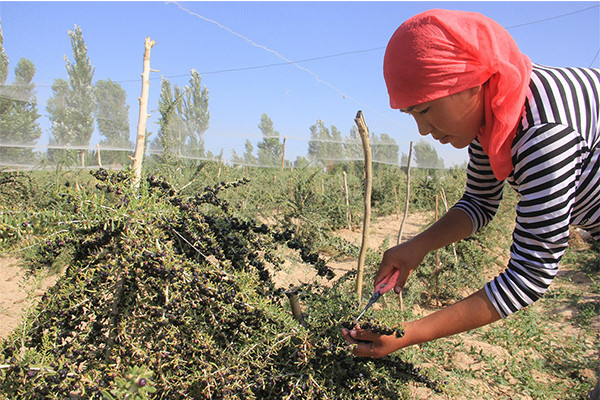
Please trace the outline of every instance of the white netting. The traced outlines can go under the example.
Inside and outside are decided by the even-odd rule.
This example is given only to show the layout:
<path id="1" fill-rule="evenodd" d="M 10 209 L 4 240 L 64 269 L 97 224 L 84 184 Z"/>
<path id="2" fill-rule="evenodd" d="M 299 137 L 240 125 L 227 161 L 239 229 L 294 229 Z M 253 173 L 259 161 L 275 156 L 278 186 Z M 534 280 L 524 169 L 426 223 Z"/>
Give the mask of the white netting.
<path id="1" fill-rule="evenodd" d="M 143 39 L 149 33 L 158 45 L 152 49 L 150 65 L 160 71 L 151 73 L 146 156 L 166 155 L 187 160 L 218 160 L 228 164 L 267 167 L 319 165 L 362 160 L 362 147 L 353 121 L 357 111 L 362 110 L 371 133 L 373 162 L 405 166 L 410 142 L 418 144 L 418 167 L 432 168 L 462 166 L 466 161 L 466 150 L 455 150 L 427 139 L 421 143 L 413 120 L 389 108 L 381 67 L 386 41 L 401 21 L 425 9 L 428 5 L 401 3 L 231 3 L 77 3 L 23 4 L 5 2 L 0 10 L 3 52 L 0 66 L 0 118 L 0 168 L 19 169 L 54 168 L 57 164 L 88 168 L 99 166 L 118 167 L 130 164 L 136 142 L 141 82 Z M 500 21 L 535 62 L 558 65 L 592 66 L 598 64 L 598 4 L 563 5 L 560 11 L 545 3 L 527 6 L 539 10 L 540 19 L 523 19 L 514 11 L 508 19 L 505 14 L 517 4 L 477 10 L 484 5 L 470 7 Z M 571 28 L 560 31 L 560 39 L 577 46 L 560 46 L 554 38 L 559 17 Z M 538 41 L 531 43 L 532 32 L 547 39 L 546 50 Z M 60 17 L 64 12 L 72 16 L 67 27 Z M 42 14 L 56 15 L 58 19 L 36 17 Z M 579 40 L 583 29 L 590 40 Z M 125 31 L 129 25 L 141 31 Z M 43 51 L 35 45 L 44 41 Z M 322 30 L 324 20 L 331 26 Z"/>

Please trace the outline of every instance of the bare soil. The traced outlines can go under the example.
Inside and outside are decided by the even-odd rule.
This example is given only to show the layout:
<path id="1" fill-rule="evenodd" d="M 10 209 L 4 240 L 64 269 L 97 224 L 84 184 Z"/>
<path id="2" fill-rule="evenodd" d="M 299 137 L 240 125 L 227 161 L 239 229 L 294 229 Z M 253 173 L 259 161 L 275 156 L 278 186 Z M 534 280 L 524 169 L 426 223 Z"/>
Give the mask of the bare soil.
<path id="1" fill-rule="evenodd" d="M 386 242 L 390 247 L 396 244 L 398 235 L 402 221 L 396 216 L 377 217 L 370 225 L 370 231 L 367 240 L 368 248 L 375 251 L 379 251 Z M 313 281 L 316 277 L 316 273 L 312 267 L 299 262 L 297 263 L 287 261 L 282 270 L 275 273 L 274 280 L 278 287 L 287 287 Z M 430 222 L 432 217 L 426 213 L 413 213 L 408 216 L 404 224 L 402 231 L 402 241 L 408 240 L 417 234 Z M 327 260 L 327 266 L 333 270 L 336 276 L 330 283 L 335 282 L 336 279 L 348 272 L 357 268 L 358 260 L 353 258 L 347 258 L 341 260 L 331 259 Z M 351 230 L 346 228 L 336 232 L 337 236 L 360 248 L 362 241 L 362 229 L 357 229 Z M 328 284 L 327 280 L 322 280 L 322 284 Z"/>
<path id="2" fill-rule="evenodd" d="M 19 264 L 19 259 L 11 257 L 0 257 L 0 339 L 7 337 L 18 325 L 21 321 L 23 315 L 34 303 L 38 301 L 45 292 L 47 288 L 51 287 L 57 281 L 57 276 L 49 276 L 44 278 L 33 276 L 28 276 L 24 270 Z"/>

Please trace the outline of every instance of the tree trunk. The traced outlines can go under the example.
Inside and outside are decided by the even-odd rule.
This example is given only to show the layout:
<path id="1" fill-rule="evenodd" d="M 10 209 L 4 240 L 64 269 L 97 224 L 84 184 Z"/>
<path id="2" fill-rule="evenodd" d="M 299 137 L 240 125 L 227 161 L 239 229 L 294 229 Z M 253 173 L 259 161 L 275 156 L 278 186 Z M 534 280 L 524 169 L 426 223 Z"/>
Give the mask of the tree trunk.
<path id="1" fill-rule="evenodd" d="M 281 170 L 284 170 L 285 151 L 286 139 L 288 138 L 284 137 L 283 140 L 282 151 L 281 166 Z"/>
<path id="2" fill-rule="evenodd" d="M 349 196 L 349 192 L 347 182 L 347 176 L 346 171 L 343 171 L 343 182 L 345 197 L 346 208 L 346 212 L 348 227 L 349 230 L 352 231 L 352 222 L 350 205 Z"/>
<path id="3" fill-rule="evenodd" d="M 145 38 L 145 49 L 143 61 L 142 86 L 142 92 L 139 98 L 140 109 L 138 122 L 136 147 L 133 159 L 133 166 L 134 178 L 133 185 L 138 188 L 141 177 L 142 164 L 145 147 L 145 143 L 146 125 L 149 114 L 147 113 L 149 90 L 150 80 L 149 82 L 150 68 L 150 53 L 151 49 L 156 43 L 148 37 Z"/>
<path id="4" fill-rule="evenodd" d="M 98 143 L 97 145 L 97 160 L 99 168 L 102 168 L 101 155 L 100 151 L 100 147 Z"/>
<path id="5" fill-rule="evenodd" d="M 399 232 L 397 240 L 397 244 L 400 244 L 401 242 L 404 227 L 407 217 L 409 208 L 410 194 L 410 186 L 411 170 L 410 168 L 411 164 L 413 145 L 413 141 L 410 142 L 409 153 L 407 163 L 407 176 L 406 193 L 406 197 L 404 213 Z M 398 295 L 398 301 L 401 311 L 404 311 L 403 296 L 401 289 Z"/>
<path id="6" fill-rule="evenodd" d="M 360 303 L 362 295 L 362 289 L 364 268 L 364 264 L 368 247 L 368 241 L 370 225 L 371 211 L 372 174 L 372 155 L 370 141 L 369 132 L 364 119 L 362 111 L 359 110 L 355 118 L 355 122 L 358 128 L 362 143 L 364 156 L 364 169 L 365 177 L 364 200 L 364 212 L 363 225 L 362 240 L 357 268 L 356 293 Z"/>

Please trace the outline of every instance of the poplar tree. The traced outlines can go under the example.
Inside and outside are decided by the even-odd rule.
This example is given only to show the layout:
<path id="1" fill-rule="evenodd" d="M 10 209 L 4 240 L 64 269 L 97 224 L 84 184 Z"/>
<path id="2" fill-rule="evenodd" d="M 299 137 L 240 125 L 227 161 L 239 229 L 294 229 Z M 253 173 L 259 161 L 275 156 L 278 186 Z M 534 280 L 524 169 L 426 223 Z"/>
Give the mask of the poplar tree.
<path id="1" fill-rule="evenodd" d="M 254 148 L 250 140 L 248 138 L 245 142 L 245 150 L 243 156 L 243 163 L 246 165 L 256 165 L 257 161 L 256 156 L 255 158 L 253 154 Z"/>
<path id="2" fill-rule="evenodd" d="M 444 164 L 443 159 L 439 158 L 437 153 L 435 149 L 427 142 L 423 138 L 419 142 L 414 145 L 414 159 L 416 163 L 417 167 L 421 168 L 430 169 L 444 169 Z"/>
<path id="3" fill-rule="evenodd" d="M 1 19 L 0 22 L 0 84 L 4 85 L 6 81 L 8 75 L 9 61 L 8 57 L 5 53 L 3 45 L 4 41 L 3 32 L 1 26 Z"/>
<path id="4" fill-rule="evenodd" d="M 257 144 L 257 155 L 260 165 L 273 167 L 278 165 L 280 163 L 283 152 L 283 144 L 279 142 L 280 133 L 274 129 L 272 121 L 265 112 L 261 117 L 261 123 L 257 126 L 261 131 L 263 136 L 263 140 Z"/>
<path id="5" fill-rule="evenodd" d="M 389 164 L 396 165 L 398 164 L 398 159 L 399 147 L 396 143 L 394 139 L 387 134 L 384 133 L 378 136 L 374 133 L 372 136 L 373 161 L 376 162 Z"/>
<path id="6" fill-rule="evenodd" d="M 156 140 L 166 155 L 187 155 L 199 157 L 204 157 L 205 153 L 203 135 L 208 127 L 210 115 L 208 108 L 208 91 L 206 87 L 202 87 L 200 74 L 196 70 L 191 70 L 191 77 L 188 85 L 182 89 L 175 85 L 171 85 L 169 79 L 163 78 L 161 84 L 161 90 L 159 102 L 159 111 L 161 115 L 159 122 L 160 130 Z"/>
<path id="7" fill-rule="evenodd" d="M 158 123 L 160 128 L 156 140 L 157 147 L 163 151 L 163 157 L 168 157 L 181 155 L 183 122 L 180 116 L 181 112 L 181 94 L 179 89 L 176 85 L 172 88 L 170 81 L 164 77 L 161 81 L 161 88 L 159 100 L 159 108 L 160 117 Z"/>
<path id="8" fill-rule="evenodd" d="M 184 89 L 182 116 L 186 127 L 186 152 L 188 155 L 202 157 L 205 155 L 205 149 L 203 136 L 204 132 L 208 129 L 210 116 L 208 105 L 209 96 L 207 88 L 201 86 L 201 76 L 196 70 L 192 69 L 189 84 Z"/>
<path id="9" fill-rule="evenodd" d="M 238 153 L 232 147 L 231 152 L 230 162 L 234 165 L 242 164 L 242 157 L 238 155 Z"/>
<path id="10" fill-rule="evenodd" d="M 353 161 L 363 160 L 364 156 L 363 152 L 361 139 L 357 127 L 353 125 L 348 136 L 344 138 L 343 149 L 343 153 L 346 159 Z"/>
<path id="11" fill-rule="evenodd" d="M 335 126 L 331 125 L 331 131 L 327 128 L 322 120 L 318 120 L 315 124 L 310 127 L 311 135 L 311 139 L 308 145 L 308 158 L 313 164 L 325 166 L 329 169 L 332 168 L 334 161 L 339 158 L 343 153 L 344 148 L 342 142 L 342 136 L 340 131 Z"/>
<path id="12" fill-rule="evenodd" d="M 85 146 L 89 144 L 94 130 L 94 119 L 93 114 L 95 107 L 95 101 L 92 81 L 95 68 L 91 65 L 81 29 L 76 24 L 74 30 L 68 32 L 73 52 L 74 62 L 69 61 L 66 55 L 64 56 L 68 77 L 68 81 L 57 79 L 52 87 L 53 95 L 48 101 L 47 110 L 49 114 L 49 118 L 52 123 L 50 144 L 62 146 Z M 65 152 L 55 151 L 49 153 L 52 159 L 65 156 Z M 79 162 L 83 165 L 86 150 L 79 150 Z M 74 156 L 69 151 L 68 156 Z"/>
<path id="13" fill-rule="evenodd" d="M 231 162 L 235 165 L 247 165 L 252 166 L 256 165 L 256 158 L 253 154 L 254 147 L 249 139 L 246 139 L 244 146 L 244 152 L 242 156 L 238 155 L 238 153 L 234 150 L 236 149 L 232 149 L 231 154 Z"/>
<path id="14" fill-rule="evenodd" d="M 98 130 L 105 138 L 99 142 L 101 147 L 109 147 L 125 149 L 133 149 L 133 144 L 130 139 L 129 112 L 129 105 L 126 104 L 126 91 L 117 83 L 109 79 L 96 82 L 94 92 L 96 103 L 96 107 L 94 113 L 97 123 Z M 124 166 L 128 161 L 128 152 L 118 151 L 108 151 L 102 153 L 102 157 L 103 163 L 113 164 L 118 163 Z"/>
<path id="15" fill-rule="evenodd" d="M 41 129 L 37 121 L 40 116 L 37 110 L 37 101 L 32 81 L 36 71 L 34 64 L 29 60 L 24 58 L 20 59 L 14 71 L 15 79 L 13 84 L 5 84 L 8 74 L 9 60 L 4 51 L 2 31 L 0 27 L 0 143 L 4 144 L 27 145 L 33 145 L 41 136 Z M 13 147 L 0 147 L 0 158 L 3 162 L 24 164 L 35 162 L 33 148 Z"/>

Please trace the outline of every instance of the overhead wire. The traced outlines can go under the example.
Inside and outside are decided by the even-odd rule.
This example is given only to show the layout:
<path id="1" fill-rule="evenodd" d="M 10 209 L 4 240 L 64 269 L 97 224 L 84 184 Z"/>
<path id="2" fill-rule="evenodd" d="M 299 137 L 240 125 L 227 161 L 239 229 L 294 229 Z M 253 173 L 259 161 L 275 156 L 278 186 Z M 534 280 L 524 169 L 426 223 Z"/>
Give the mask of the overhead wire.
<path id="1" fill-rule="evenodd" d="M 290 60 L 278 63 L 263 64 L 259 65 L 234 68 L 224 69 L 212 71 L 198 72 L 203 75 L 242 71 L 247 70 L 267 68 L 273 67 L 313 61 L 343 56 L 363 53 L 381 50 L 385 50 L 386 46 L 380 46 L 367 49 L 363 49 L 344 52 L 292 61 Z M 544 22 L 587 11 L 591 9 L 600 7 L 600 5 L 595 5 L 578 10 L 542 19 L 504 27 L 507 30 L 513 29 Z M 176 78 L 189 76 L 189 72 L 185 74 L 178 74 L 165 76 L 165 78 Z M 196 14 L 192 14 L 211 22 L 216 22 L 206 18 L 202 17 Z M 597 58 L 598 52 L 592 61 L 592 63 Z M 135 82 L 140 81 L 137 78 Z M 174 4 L 178 4 L 175 0 Z M 157 80 L 161 78 L 153 78 Z M 130 82 L 128 81 L 120 81 L 123 82 Z"/>
<path id="2" fill-rule="evenodd" d="M 356 99 L 346 94 L 340 89 L 328 82 L 320 78 L 316 73 L 305 67 L 299 64 L 302 63 L 337 57 L 383 50 L 385 46 L 376 47 L 349 51 L 297 60 L 291 60 L 276 51 L 257 43 L 225 26 L 218 22 L 205 17 L 190 10 L 175 1 L 174 4 L 183 11 L 207 22 L 211 23 L 248 42 L 252 45 L 271 53 L 283 60 L 283 62 L 233 68 L 210 71 L 200 72 L 201 75 L 215 74 L 267 68 L 286 65 L 293 65 L 313 76 L 316 81 L 325 85 L 367 109 L 396 123 L 400 122 L 388 117 L 366 105 L 362 104 Z M 591 9 L 600 7 L 598 4 L 592 6 L 550 17 L 528 22 L 504 27 L 508 30 L 545 22 L 587 11 Z M 189 76 L 189 73 L 185 74 L 177 74 L 165 76 L 168 79 Z M 139 78 L 134 80 L 124 80 L 114 81 L 117 83 L 139 82 Z M 591 67 L 600 53 L 600 48 L 594 56 L 589 66 Z M 36 87 L 51 87 L 51 85 L 36 85 Z M 161 78 L 150 78 L 153 79 L 163 79 Z M 300 140 L 302 138 L 292 138 Z"/>
<path id="3" fill-rule="evenodd" d="M 319 77 L 315 72 L 299 64 L 299 62 L 291 60 L 278 52 L 264 45 L 257 43 L 251 39 L 218 22 L 193 11 L 183 6 L 177 0 L 170 3 L 175 5 L 184 12 L 210 23 L 238 37 L 254 46 L 270 53 L 283 60 L 284 63 L 273 64 L 251 67 L 246 67 L 242 69 L 233 69 L 237 70 L 265 68 L 277 65 L 283 65 L 290 64 L 310 74 L 316 81 L 329 87 L 344 97 L 344 99 L 348 99 L 354 102 L 358 105 L 398 125 L 402 125 L 400 122 L 369 106 L 361 102 L 354 97 L 346 93 L 341 89 Z M 537 21 L 511 26 L 504 29 L 511 29 L 527 25 L 535 24 L 546 21 L 585 11 L 599 6 L 597 5 L 586 8 Z M 384 48 L 378 46 L 378 50 Z"/>
<path id="4" fill-rule="evenodd" d="M 370 111 L 385 119 L 397 124 L 402 125 L 400 122 L 369 106 L 361 102 L 329 82 L 322 79 L 313 71 L 293 61 L 276 51 L 256 42 L 249 38 L 225 26 L 218 22 L 203 16 L 182 6 L 179 2 L 176 1 L 171 3 L 174 4 L 183 11 L 191 15 L 213 24 L 242 39 L 254 46 L 264 50 L 272 54 L 290 64 L 311 75 L 317 82 L 327 86 L 338 93 L 343 96 L 344 99 L 348 99 L 354 102 L 361 107 Z"/>
<path id="5" fill-rule="evenodd" d="M 556 19 L 571 15 L 589 10 L 593 8 L 598 8 L 600 5 L 595 5 L 586 8 L 566 13 L 555 16 L 542 19 L 525 23 L 505 27 L 505 29 L 512 29 L 525 26 L 531 25 Z"/>
<path id="6" fill-rule="evenodd" d="M 222 69 L 211 71 L 198 71 L 202 75 L 206 75 L 241 71 L 259 69 L 295 64 L 351 55 L 383 50 L 385 46 L 372 47 L 374 48 L 354 50 L 345 52 L 337 53 L 297 60 L 288 60 L 278 63 L 273 63 Z M 578 10 L 538 20 L 504 27 L 507 30 L 513 29 L 544 22 L 587 11 L 591 9 L 600 7 L 600 5 L 595 5 Z M 190 73 L 182 73 L 180 74 L 165 75 L 164 78 L 170 79 L 174 78 L 187 77 Z M 128 80 L 116 80 L 115 83 L 137 83 L 140 79 L 130 79 Z M 213 23 L 218 23 L 209 19 L 196 14 L 192 14 Z M 598 56 L 600 49 L 599 49 L 589 65 L 591 66 Z M 51 85 L 45 84 L 36 84 L 36 87 L 51 87 Z M 161 76 L 154 78 L 150 78 L 150 80 L 158 80 L 163 78 Z M 177 2 L 171 2 L 177 4 Z"/>

